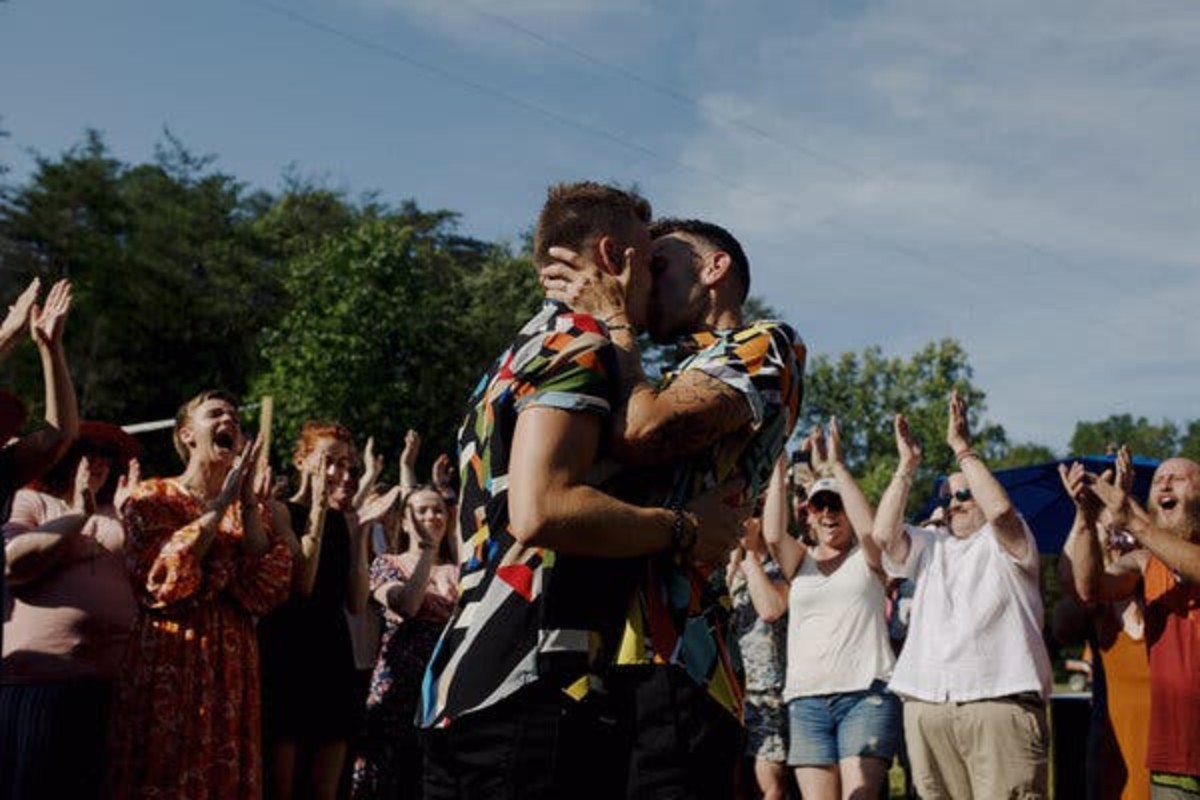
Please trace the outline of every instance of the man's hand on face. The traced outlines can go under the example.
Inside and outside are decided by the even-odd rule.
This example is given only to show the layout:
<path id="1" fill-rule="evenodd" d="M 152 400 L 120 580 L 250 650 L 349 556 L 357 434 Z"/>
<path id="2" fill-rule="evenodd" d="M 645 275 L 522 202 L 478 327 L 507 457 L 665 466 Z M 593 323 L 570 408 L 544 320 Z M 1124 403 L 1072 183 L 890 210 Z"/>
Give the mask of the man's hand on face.
<path id="1" fill-rule="evenodd" d="M 632 248 L 625 250 L 623 269 L 620 275 L 609 274 L 574 251 L 559 247 L 551 247 L 549 253 L 556 261 L 540 269 L 540 280 L 548 299 L 562 302 L 577 311 L 589 314 L 605 322 L 627 324 L 625 301 L 630 282 L 634 278 L 633 259 L 635 252 Z"/>

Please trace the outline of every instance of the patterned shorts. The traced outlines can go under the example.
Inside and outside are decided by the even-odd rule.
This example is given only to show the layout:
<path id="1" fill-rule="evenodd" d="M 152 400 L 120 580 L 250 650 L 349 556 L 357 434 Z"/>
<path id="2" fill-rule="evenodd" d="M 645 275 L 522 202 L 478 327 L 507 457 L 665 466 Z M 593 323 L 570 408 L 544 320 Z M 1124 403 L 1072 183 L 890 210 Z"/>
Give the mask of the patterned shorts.
<path id="1" fill-rule="evenodd" d="M 759 759 L 782 764 L 786 762 L 789 722 L 786 705 L 779 695 L 760 694 L 747 696 L 745 704 L 746 756 L 750 758 Z"/>

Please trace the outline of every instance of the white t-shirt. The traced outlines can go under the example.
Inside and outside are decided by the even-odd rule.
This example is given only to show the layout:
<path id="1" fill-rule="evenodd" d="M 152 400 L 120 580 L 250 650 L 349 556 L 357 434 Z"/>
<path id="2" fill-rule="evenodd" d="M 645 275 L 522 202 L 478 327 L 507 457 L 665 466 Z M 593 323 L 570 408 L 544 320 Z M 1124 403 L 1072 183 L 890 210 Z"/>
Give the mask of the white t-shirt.
<path id="1" fill-rule="evenodd" d="M 916 586 L 907 638 L 889 686 L 897 694 L 930 702 L 964 702 L 1033 691 L 1047 698 L 1051 685 L 1051 667 L 1042 636 L 1043 606 L 1039 583 L 1039 556 L 1035 539 L 1022 518 L 1028 553 L 1020 562 L 1004 549 L 990 523 L 961 540 L 952 534 L 905 526 L 912 543 L 905 564 L 896 564 L 884 553 L 883 564 L 890 576 L 916 579 Z"/>
<path id="2" fill-rule="evenodd" d="M 860 546 L 831 575 L 822 575 L 810 550 L 790 584 L 786 675 L 783 698 L 788 701 L 800 697 L 866 690 L 876 680 L 888 680 L 894 663 L 885 618 L 885 592 L 879 577 L 870 570 Z"/>

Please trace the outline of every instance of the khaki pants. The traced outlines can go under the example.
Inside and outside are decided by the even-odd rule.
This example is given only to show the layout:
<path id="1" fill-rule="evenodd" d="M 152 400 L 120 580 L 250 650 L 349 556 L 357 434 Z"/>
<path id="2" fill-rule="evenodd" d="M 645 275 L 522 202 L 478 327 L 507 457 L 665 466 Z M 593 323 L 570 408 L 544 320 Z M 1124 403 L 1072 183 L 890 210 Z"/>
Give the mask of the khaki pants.
<path id="1" fill-rule="evenodd" d="M 1039 700 L 1006 698 L 962 703 L 930 703 L 914 700 L 904 700 L 904 730 L 916 790 L 923 800 L 996 800 L 1002 798 L 1048 798 L 1048 740 L 1045 705 Z"/>

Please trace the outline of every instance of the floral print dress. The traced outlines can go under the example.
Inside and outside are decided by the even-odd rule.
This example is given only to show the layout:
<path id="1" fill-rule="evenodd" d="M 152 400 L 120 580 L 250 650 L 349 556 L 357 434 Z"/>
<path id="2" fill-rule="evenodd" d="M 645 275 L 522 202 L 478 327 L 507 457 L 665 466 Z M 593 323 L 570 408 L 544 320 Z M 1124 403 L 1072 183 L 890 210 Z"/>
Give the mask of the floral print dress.
<path id="1" fill-rule="evenodd" d="M 266 552 L 255 556 L 242 551 L 243 528 L 239 503 L 232 505 L 221 521 L 214 541 L 202 557 L 195 553 L 203 507 L 176 479 L 157 479 L 140 483 L 124 506 L 127 562 L 139 606 L 115 697 L 110 786 L 114 798 L 259 800 L 262 790 L 259 668 L 254 618 L 286 600 L 291 582 L 291 554 L 285 543 L 270 532 L 270 512 L 259 510 L 271 543 Z"/>
<path id="2" fill-rule="evenodd" d="M 450 564 L 433 566 L 422 606 L 413 618 L 404 618 L 384 608 L 385 627 L 379 657 L 372 677 L 367 703 L 365 732 L 353 773 L 353 797 L 359 800 L 370 798 L 420 798 L 421 756 L 416 737 L 415 718 L 422 680 L 428 661 L 457 600 L 458 566 Z M 370 570 L 370 584 L 372 593 L 385 584 L 408 581 L 416 565 L 417 555 L 407 553 L 398 555 L 382 555 L 375 559 Z"/>

